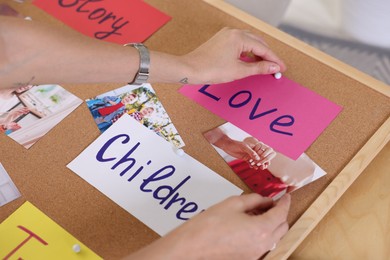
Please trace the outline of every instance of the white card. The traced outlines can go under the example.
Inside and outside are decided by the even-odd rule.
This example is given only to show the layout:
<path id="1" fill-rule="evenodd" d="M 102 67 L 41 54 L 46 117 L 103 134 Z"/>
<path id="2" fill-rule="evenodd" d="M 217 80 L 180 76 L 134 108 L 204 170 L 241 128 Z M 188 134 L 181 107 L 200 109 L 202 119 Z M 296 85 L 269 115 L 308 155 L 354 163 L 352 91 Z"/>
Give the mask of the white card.
<path id="1" fill-rule="evenodd" d="M 194 215 L 232 195 L 238 195 L 242 193 L 240 189 L 210 169 L 186 154 L 178 155 L 174 146 L 164 140 L 129 116 L 125 114 L 114 124 L 100 136 L 76 158 L 68 164 L 69 168 L 160 235 L 164 235 Z"/>

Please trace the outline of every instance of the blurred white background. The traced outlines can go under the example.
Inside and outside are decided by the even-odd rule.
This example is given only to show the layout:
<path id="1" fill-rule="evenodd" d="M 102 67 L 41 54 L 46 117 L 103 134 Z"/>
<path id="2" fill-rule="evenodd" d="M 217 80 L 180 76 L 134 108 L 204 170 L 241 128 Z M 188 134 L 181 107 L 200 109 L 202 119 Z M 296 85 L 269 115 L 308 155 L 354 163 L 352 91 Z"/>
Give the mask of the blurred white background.
<path id="1" fill-rule="evenodd" d="M 252 15 L 290 34 L 364 72 L 390 85 L 390 0 L 276 0 L 225 0 Z"/>

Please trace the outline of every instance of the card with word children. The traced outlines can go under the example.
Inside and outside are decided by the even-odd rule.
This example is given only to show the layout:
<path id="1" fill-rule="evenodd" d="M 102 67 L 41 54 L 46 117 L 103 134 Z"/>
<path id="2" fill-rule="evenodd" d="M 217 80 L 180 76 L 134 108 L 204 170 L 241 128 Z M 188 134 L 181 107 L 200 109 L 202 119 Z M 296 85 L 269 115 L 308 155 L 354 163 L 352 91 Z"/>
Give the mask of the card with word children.
<path id="1" fill-rule="evenodd" d="M 211 206 L 233 195 L 240 195 L 243 191 L 204 165 L 144 127 L 128 114 L 124 114 L 120 119 L 101 135 L 76 158 L 66 166 L 71 170 L 160 235 L 164 235 L 190 218 Z"/>

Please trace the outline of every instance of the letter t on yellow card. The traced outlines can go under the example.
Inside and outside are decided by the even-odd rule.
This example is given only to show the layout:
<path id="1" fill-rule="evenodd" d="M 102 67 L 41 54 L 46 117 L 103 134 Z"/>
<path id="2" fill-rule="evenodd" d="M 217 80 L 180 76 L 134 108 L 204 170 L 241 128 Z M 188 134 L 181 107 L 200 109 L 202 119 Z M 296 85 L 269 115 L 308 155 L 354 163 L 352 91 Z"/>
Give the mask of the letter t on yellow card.
<path id="1" fill-rule="evenodd" d="M 0 225 L 0 259 L 89 259 L 102 259 L 86 246 L 80 242 L 65 230 L 29 202 L 27 201 Z"/>

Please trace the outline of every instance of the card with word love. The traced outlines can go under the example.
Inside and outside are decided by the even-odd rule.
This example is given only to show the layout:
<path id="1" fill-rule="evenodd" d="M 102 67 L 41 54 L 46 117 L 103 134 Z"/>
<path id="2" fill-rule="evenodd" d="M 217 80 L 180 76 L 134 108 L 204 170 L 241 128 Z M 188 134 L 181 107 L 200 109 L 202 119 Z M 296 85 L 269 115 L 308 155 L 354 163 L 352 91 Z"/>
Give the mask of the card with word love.
<path id="1" fill-rule="evenodd" d="M 277 151 L 295 160 L 309 147 L 339 113 L 342 108 L 338 105 L 312 91 L 285 77 L 278 80 L 271 75 L 258 75 L 227 83 L 210 85 L 184 85 L 179 91 L 207 109 L 235 125 L 255 137 L 270 145 Z"/>
<path id="2" fill-rule="evenodd" d="M 60 20 L 72 28 L 88 36 L 98 39 L 121 44 L 132 42 L 142 42 L 145 40 L 172 18 L 141 0 L 85 0 L 65 1 L 61 0 L 57 1 L 49 0 L 36 0 L 32 3 Z"/>
<path id="3" fill-rule="evenodd" d="M 151 131 L 147 129 L 128 114 L 124 114 L 109 128 L 103 133 L 75 159 L 67 165 L 67 167 L 160 235 L 164 235 L 193 216 L 230 196 L 241 194 L 243 191 L 207 167 L 183 152 Z"/>
<path id="4" fill-rule="evenodd" d="M 102 259 L 82 243 L 75 238 L 42 212 L 31 203 L 27 201 L 18 209 L 0 224 L 0 259 L 89 259 Z"/>

